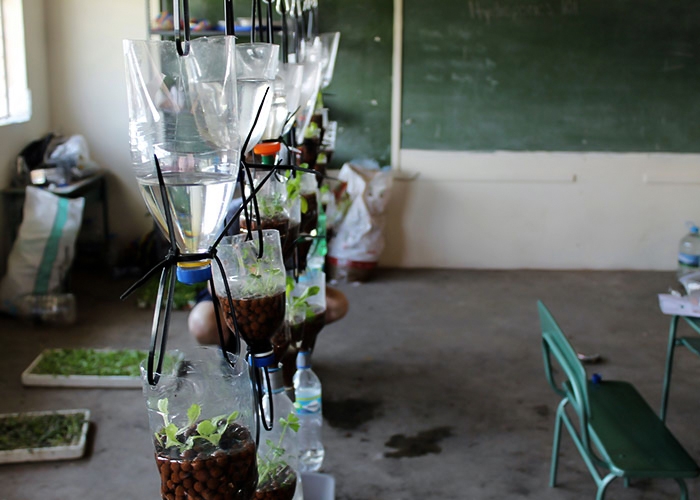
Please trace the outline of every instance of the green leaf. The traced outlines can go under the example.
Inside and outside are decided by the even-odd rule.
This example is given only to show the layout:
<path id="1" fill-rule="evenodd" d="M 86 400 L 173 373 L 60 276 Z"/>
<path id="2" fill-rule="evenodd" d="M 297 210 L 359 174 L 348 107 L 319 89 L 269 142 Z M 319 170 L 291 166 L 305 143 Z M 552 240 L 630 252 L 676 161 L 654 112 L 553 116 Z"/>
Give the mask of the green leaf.
<path id="1" fill-rule="evenodd" d="M 272 440 L 268 439 L 266 439 L 266 443 L 269 448 L 273 449 L 275 448 L 275 444 Z"/>
<path id="2" fill-rule="evenodd" d="M 187 412 L 188 420 L 188 425 L 190 425 L 194 424 L 199 417 L 201 413 L 201 408 L 198 404 L 194 403 L 196 404 L 191 405 Z"/>
<path id="3" fill-rule="evenodd" d="M 295 432 L 299 431 L 300 425 L 300 421 L 297 415 L 293 413 L 290 413 L 287 418 L 287 424 L 289 428 Z"/>
<path id="4" fill-rule="evenodd" d="M 168 414 L 168 398 L 164 398 L 159 400 L 157 404 L 158 410 L 162 413 L 166 415 Z"/>
<path id="5" fill-rule="evenodd" d="M 304 214 L 306 214 L 307 213 L 309 208 L 308 201 L 305 197 L 301 197 L 300 204 L 301 213 Z"/>
<path id="6" fill-rule="evenodd" d="M 204 420 L 197 425 L 197 431 L 201 436 L 206 437 L 211 435 L 216 432 L 217 428 L 210 420 Z"/>
<path id="7" fill-rule="evenodd" d="M 164 425 L 168 426 L 167 425 L 171 422 L 169 422 L 168 411 L 168 399 L 166 398 L 162 398 L 164 399 L 159 400 L 157 404 L 158 409 L 161 414 L 164 421 Z"/>
<path id="8" fill-rule="evenodd" d="M 213 445 L 218 446 L 221 438 L 222 437 L 222 433 L 214 433 L 207 436 L 206 435 L 206 439 L 213 444 Z"/>
<path id="9" fill-rule="evenodd" d="M 232 421 L 234 421 L 239 417 L 240 413 L 241 412 L 235 411 L 229 415 L 226 422 L 228 426 Z"/>
<path id="10" fill-rule="evenodd" d="M 178 428 L 172 422 L 163 428 L 163 432 L 165 432 L 166 440 L 165 447 L 178 446 L 178 448 L 181 444 L 177 439 Z"/>

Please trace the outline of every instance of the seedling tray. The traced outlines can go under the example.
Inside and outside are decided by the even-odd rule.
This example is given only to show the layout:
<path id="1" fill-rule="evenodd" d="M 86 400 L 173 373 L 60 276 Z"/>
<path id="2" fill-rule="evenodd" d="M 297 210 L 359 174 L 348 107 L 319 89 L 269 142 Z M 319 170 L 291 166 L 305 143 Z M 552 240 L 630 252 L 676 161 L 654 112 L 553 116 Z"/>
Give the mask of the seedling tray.
<path id="1" fill-rule="evenodd" d="M 41 352 L 37 357 L 24 371 L 21 376 L 22 383 L 26 386 L 73 387 L 74 388 L 141 388 L 142 384 L 139 376 L 129 375 L 72 374 L 60 374 L 36 373 L 36 368 L 45 356 L 50 355 L 53 350 L 48 349 Z M 93 350 L 84 350 L 98 354 L 103 353 L 107 355 L 120 352 L 119 350 L 107 349 L 97 349 Z M 61 349 L 60 351 L 74 351 L 69 349 Z M 144 359 L 147 353 L 143 353 Z"/>
<path id="2" fill-rule="evenodd" d="M 77 432 L 68 444 L 27 448 L 20 448 L 0 450 L 0 464 L 75 459 L 82 457 L 85 451 L 87 434 L 89 423 L 90 411 L 86 409 L 71 409 L 67 410 L 26 412 L 18 413 L 0 414 L 0 426 L 5 427 L 3 420 L 15 417 L 19 417 L 28 419 L 41 417 L 49 415 L 74 415 L 82 417 L 84 421 Z M 47 430 L 42 428 L 42 433 Z"/>

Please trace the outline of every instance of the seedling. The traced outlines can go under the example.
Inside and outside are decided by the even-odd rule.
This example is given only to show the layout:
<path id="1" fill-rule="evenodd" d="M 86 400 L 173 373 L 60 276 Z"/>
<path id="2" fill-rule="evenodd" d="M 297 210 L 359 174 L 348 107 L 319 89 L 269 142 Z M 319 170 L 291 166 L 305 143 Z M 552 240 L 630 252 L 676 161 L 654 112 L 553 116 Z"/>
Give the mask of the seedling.
<path id="1" fill-rule="evenodd" d="M 84 414 L 48 414 L 46 415 L 17 415 L 0 419 L 0 450 L 30 449 L 72 445 L 79 439 L 82 427 L 85 421 Z"/>
<path id="2" fill-rule="evenodd" d="M 287 430 L 295 432 L 299 430 L 300 425 L 298 417 L 291 412 L 286 418 L 280 418 L 279 423 L 282 429 L 277 444 L 268 438 L 266 442 L 268 449 L 264 456 L 258 456 L 258 471 L 259 479 L 258 484 L 263 485 L 274 479 L 276 475 L 288 465 L 283 458 L 286 451 L 282 446 Z"/>
<path id="3" fill-rule="evenodd" d="M 240 414 L 237 410 L 227 416 L 223 415 L 215 417 L 211 419 L 198 421 L 201 414 L 201 406 L 195 403 L 191 405 L 187 412 L 188 422 L 186 426 L 179 428 L 170 420 L 168 409 L 168 397 L 158 400 L 157 406 L 164 420 L 164 426 L 155 433 L 156 443 L 165 448 L 177 448 L 181 455 L 189 450 L 193 449 L 198 440 L 207 442 L 214 447 L 218 446 L 222 436 L 230 425 L 237 419 Z"/>
<path id="4" fill-rule="evenodd" d="M 290 301 L 289 308 L 293 315 L 299 311 L 304 311 L 304 318 L 308 320 L 319 314 L 311 306 L 308 301 L 309 298 L 319 294 L 320 290 L 320 286 L 312 286 L 306 289 L 302 294 L 295 298 L 292 294 L 296 284 L 292 277 L 287 277 L 286 284 L 286 292 L 288 297 L 290 297 Z"/>
<path id="5" fill-rule="evenodd" d="M 300 197 L 302 177 L 300 173 L 298 173 L 294 176 L 291 175 L 291 171 L 287 171 L 288 179 L 286 183 L 287 195 L 288 200 L 292 202 Z M 303 197 L 300 198 L 300 208 L 302 215 L 308 211 L 308 201 Z M 302 168 L 309 168 L 307 163 L 303 163 L 299 166 Z"/>
<path id="6" fill-rule="evenodd" d="M 137 350 L 125 350 L 103 351 L 91 349 L 52 349 L 44 352 L 40 361 L 32 371 L 33 374 L 65 375 L 124 376 L 139 377 L 139 365 L 146 356 L 146 352 Z"/>

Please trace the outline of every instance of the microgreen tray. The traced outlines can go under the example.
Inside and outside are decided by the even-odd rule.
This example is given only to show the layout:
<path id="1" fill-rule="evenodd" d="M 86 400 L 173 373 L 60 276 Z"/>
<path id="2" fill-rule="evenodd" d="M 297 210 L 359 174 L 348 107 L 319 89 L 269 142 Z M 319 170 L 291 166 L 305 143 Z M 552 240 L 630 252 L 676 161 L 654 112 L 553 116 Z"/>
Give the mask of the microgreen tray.
<path id="1" fill-rule="evenodd" d="M 72 409 L 68 410 L 46 411 L 0 414 L 0 431 L 2 435 L 0 442 L 0 464 L 74 459 L 82 457 L 85 451 L 87 433 L 89 425 L 90 410 L 85 409 Z"/>
<path id="2" fill-rule="evenodd" d="M 138 363 L 147 356 L 144 351 L 104 349 L 48 349 L 41 352 L 37 358 L 24 370 L 21 377 L 23 385 L 30 386 L 69 387 L 84 388 L 140 388 L 142 384 L 138 372 Z"/>

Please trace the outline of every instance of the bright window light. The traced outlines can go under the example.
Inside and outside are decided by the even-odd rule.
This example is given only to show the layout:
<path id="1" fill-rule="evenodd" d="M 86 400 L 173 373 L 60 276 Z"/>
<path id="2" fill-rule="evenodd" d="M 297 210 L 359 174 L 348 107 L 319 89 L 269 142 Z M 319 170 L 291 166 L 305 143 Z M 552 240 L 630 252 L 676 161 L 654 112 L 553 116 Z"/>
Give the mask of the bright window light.
<path id="1" fill-rule="evenodd" d="M 23 10 L 22 0 L 0 0 L 0 125 L 25 122 L 31 118 L 31 96 L 28 88 L 27 81 Z"/>

